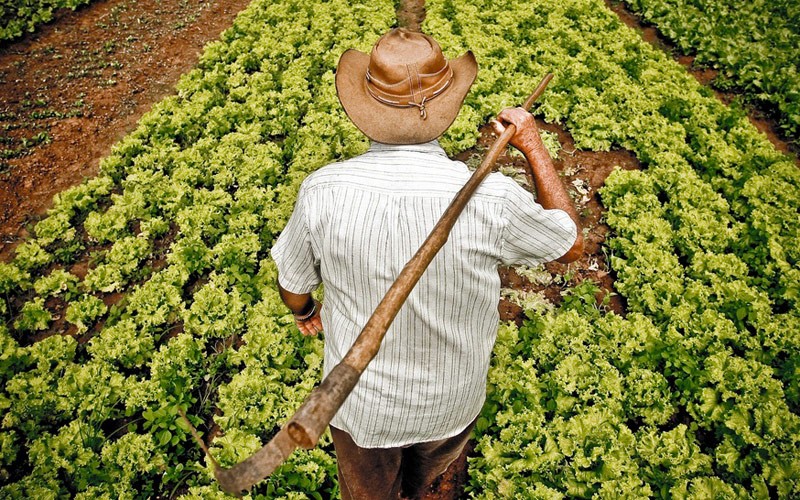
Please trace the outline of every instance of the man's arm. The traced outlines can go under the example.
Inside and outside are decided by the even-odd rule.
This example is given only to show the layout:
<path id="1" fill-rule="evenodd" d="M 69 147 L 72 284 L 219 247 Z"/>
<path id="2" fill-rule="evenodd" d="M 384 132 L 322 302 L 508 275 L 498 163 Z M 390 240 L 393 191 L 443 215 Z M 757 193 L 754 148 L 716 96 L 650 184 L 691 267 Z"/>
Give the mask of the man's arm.
<path id="1" fill-rule="evenodd" d="M 565 211 L 575 223 L 577 230 L 577 237 L 574 243 L 567 253 L 556 260 L 562 263 L 572 262 L 580 258 L 584 250 L 584 243 L 582 231 L 578 215 L 573 202 L 569 196 L 555 168 L 543 142 L 531 114 L 522 108 L 507 108 L 498 115 L 498 119 L 492 122 L 495 130 L 499 135 L 505 130 L 501 122 L 515 124 L 516 132 L 509 143 L 522 152 L 526 159 L 529 167 L 528 175 L 536 188 L 537 202 L 545 209 L 559 209 Z"/>
<path id="2" fill-rule="evenodd" d="M 293 313 L 298 328 L 302 334 L 308 336 L 315 335 L 323 330 L 320 314 L 321 304 L 313 299 L 310 293 L 300 294 L 296 294 L 285 289 L 278 283 L 279 294 L 284 303 Z"/>

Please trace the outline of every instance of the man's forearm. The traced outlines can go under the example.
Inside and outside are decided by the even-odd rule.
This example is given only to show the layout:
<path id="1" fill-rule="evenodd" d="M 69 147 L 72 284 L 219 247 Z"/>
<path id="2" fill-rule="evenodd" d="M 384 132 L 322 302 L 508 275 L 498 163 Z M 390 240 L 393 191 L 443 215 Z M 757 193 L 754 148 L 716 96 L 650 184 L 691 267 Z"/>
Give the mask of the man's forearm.
<path id="1" fill-rule="evenodd" d="M 575 223 L 579 225 L 579 219 L 573 202 L 566 190 L 560 178 L 544 145 L 541 142 L 539 146 L 534 145 L 530 146 L 523 152 L 528 163 L 528 174 L 531 179 L 536 190 L 537 202 L 547 209 L 560 209 L 568 213 Z"/>
<path id="2" fill-rule="evenodd" d="M 505 129 L 504 123 L 512 123 L 516 128 L 516 132 L 509 142 L 523 153 L 528 163 L 528 171 L 529 177 L 536 190 L 537 202 L 546 209 L 559 209 L 565 211 L 573 221 L 577 229 L 576 239 L 566 254 L 555 260 L 566 264 L 582 257 L 584 245 L 581 225 L 574 203 L 565 189 L 539 133 L 532 116 L 528 111 L 522 108 L 506 108 L 498 115 L 498 119 L 493 121 L 495 132 L 499 135 L 503 133 Z"/>
<path id="3" fill-rule="evenodd" d="M 302 316 L 308 313 L 314 307 L 313 299 L 310 293 L 301 294 L 297 294 L 288 291 L 279 285 L 278 284 L 279 293 L 281 298 L 284 303 L 292 312 L 295 316 Z"/>
<path id="4" fill-rule="evenodd" d="M 577 230 L 577 238 L 569 252 L 557 261 L 562 262 L 571 262 L 580 257 L 583 252 L 583 235 L 579 217 L 573 201 L 566 190 L 555 168 L 547 150 L 542 141 L 538 140 L 527 144 L 522 148 L 528 164 L 528 175 L 536 190 L 537 202 L 546 209 L 559 209 L 565 211 L 575 223 Z"/>

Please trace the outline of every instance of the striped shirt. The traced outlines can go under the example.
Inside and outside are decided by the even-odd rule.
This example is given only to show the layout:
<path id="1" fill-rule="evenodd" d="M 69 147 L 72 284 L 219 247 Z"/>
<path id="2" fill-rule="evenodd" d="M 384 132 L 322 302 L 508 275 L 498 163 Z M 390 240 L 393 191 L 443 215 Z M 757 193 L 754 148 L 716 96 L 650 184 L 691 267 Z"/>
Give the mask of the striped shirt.
<path id="1" fill-rule="evenodd" d="M 401 446 L 456 436 L 478 415 L 485 398 L 486 378 L 497 329 L 500 282 L 497 267 L 501 264 L 537 264 L 564 256 L 576 238 L 576 226 L 563 210 L 544 210 L 527 191 L 500 173 L 489 174 L 466 206 L 447 241 L 411 293 L 387 333 L 380 350 L 330 424 L 349 433 L 359 446 L 368 448 Z M 471 173 L 463 163 L 450 160 L 436 141 L 414 145 L 387 145 L 374 142 L 366 154 L 321 168 L 303 181 L 292 216 L 272 250 L 281 286 L 292 293 L 308 293 L 324 282 L 325 297 L 321 315 L 325 331 L 324 376 L 343 358 L 389 287 L 425 239 Z"/>

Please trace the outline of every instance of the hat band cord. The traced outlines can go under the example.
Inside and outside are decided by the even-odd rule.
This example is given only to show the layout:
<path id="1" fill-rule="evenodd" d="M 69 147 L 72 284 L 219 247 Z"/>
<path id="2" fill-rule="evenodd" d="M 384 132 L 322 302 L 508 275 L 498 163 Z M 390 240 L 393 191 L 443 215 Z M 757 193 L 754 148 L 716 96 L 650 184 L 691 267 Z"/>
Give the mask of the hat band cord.
<path id="1" fill-rule="evenodd" d="M 420 74 L 415 63 L 416 74 L 421 78 L 431 78 L 446 73 L 446 75 L 438 79 L 436 84 L 434 86 L 439 84 L 444 79 L 453 79 L 453 73 L 449 61 L 445 60 L 445 64 L 439 70 L 432 73 L 428 73 Z M 391 88 L 406 84 L 404 79 L 396 83 L 391 84 L 383 81 L 373 76 L 368 66 L 366 76 L 368 81 L 370 81 L 383 88 Z M 390 92 L 384 90 L 384 91 L 388 96 Z M 406 65 L 407 69 L 410 65 Z"/>
<path id="2" fill-rule="evenodd" d="M 383 98 L 390 101 L 395 101 L 402 104 L 404 100 L 413 100 L 413 83 L 410 76 L 396 83 L 392 84 L 387 83 L 373 76 L 369 68 L 367 68 L 366 77 L 366 81 L 372 84 L 375 88 L 373 93 L 382 94 Z M 421 78 L 429 78 L 445 72 L 447 73 L 428 88 L 436 88 L 429 96 L 430 98 L 439 93 L 448 87 L 453 78 L 453 73 L 448 63 L 441 70 L 435 73 L 425 74 L 417 74 L 421 82 Z M 399 94 L 391 92 L 389 89 L 407 85 L 410 89 L 410 93 L 405 93 Z"/>
<path id="3" fill-rule="evenodd" d="M 412 87 L 411 94 L 398 95 L 389 93 L 384 90 L 377 87 L 376 82 L 386 86 L 383 82 L 374 78 L 367 68 L 366 81 L 366 87 L 368 92 L 373 98 L 382 103 L 390 106 L 403 108 L 416 107 L 420 109 L 420 118 L 424 120 L 427 116 L 427 112 L 425 107 L 426 102 L 438 96 L 448 88 L 453 80 L 452 70 L 448 71 L 447 75 L 434 84 L 435 90 L 431 91 L 429 88 L 427 92 L 420 92 L 423 96 L 421 102 L 417 104 Z M 451 68 L 448 63 L 441 71 L 430 75 L 435 75 Z M 396 86 L 405 82 L 405 80 L 394 85 Z M 409 84 L 413 85 L 409 76 Z"/>

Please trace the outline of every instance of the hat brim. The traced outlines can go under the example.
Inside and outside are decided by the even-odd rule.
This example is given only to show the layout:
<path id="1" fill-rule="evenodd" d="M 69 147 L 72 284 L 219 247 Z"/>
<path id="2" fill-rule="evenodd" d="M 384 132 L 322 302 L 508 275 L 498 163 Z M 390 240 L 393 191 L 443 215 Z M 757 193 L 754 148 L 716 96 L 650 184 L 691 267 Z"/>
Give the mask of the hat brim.
<path id="1" fill-rule="evenodd" d="M 477 63 L 471 50 L 449 62 L 453 71 L 453 81 L 445 91 L 425 103 L 426 118 L 422 119 L 418 107 L 397 107 L 382 103 L 370 95 L 366 87 L 366 74 L 370 59 L 370 55 L 350 48 L 340 58 L 335 78 L 337 95 L 347 115 L 360 131 L 374 141 L 389 144 L 416 144 L 428 142 L 441 136 L 454 121 L 477 74 Z"/>

